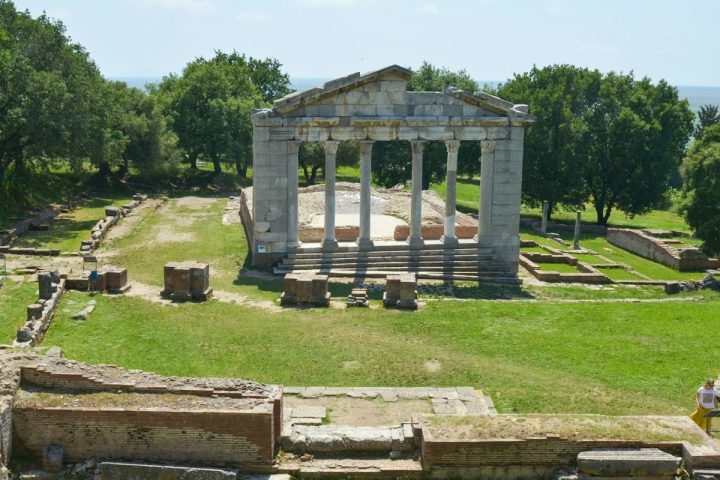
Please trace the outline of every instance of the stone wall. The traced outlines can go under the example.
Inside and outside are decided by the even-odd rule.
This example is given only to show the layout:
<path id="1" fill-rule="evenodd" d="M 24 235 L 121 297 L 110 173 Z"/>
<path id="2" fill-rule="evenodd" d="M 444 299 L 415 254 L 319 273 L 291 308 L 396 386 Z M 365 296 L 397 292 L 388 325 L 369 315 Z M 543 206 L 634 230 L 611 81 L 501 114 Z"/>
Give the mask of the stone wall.
<path id="1" fill-rule="evenodd" d="M 45 209 L 28 219 L 18 222 L 14 228 L 8 230 L 0 231 L 0 246 L 9 247 L 16 238 L 24 234 L 34 226 L 46 225 L 60 213 L 60 208 L 55 207 Z"/>
<path id="2" fill-rule="evenodd" d="M 433 440 L 427 431 L 423 428 L 422 458 L 424 470 L 433 478 L 451 478 L 472 479 L 479 478 L 504 480 L 514 478 L 548 478 L 555 470 L 574 464 L 577 456 L 580 452 L 596 448 L 623 448 L 654 447 L 678 456 L 683 454 L 683 443 L 668 443 L 658 444 L 638 442 L 601 440 L 590 440 L 574 441 L 552 436 L 522 440 L 507 439 L 458 441 L 454 440 Z"/>
<path id="3" fill-rule="evenodd" d="M 426 240 L 439 240 L 444 234 L 444 225 L 422 225 L 421 230 L 422 238 Z M 460 225 L 456 224 L 456 237 L 460 239 L 471 239 L 478 234 L 478 225 Z M 410 231 L 410 227 L 407 225 L 397 225 L 394 230 L 394 240 L 399 241 L 405 241 L 409 237 Z"/>
<path id="4" fill-rule="evenodd" d="M 97 408 L 15 408 L 13 412 L 15 437 L 34 455 L 40 456 L 45 445 L 55 443 L 63 446 L 66 460 L 81 461 L 87 458 L 122 459 L 185 463 L 189 462 L 238 465 L 247 469 L 271 466 L 274 453 L 273 411 L 269 405 L 265 412 L 247 411 L 198 411 L 149 409 Z"/>
<path id="5" fill-rule="evenodd" d="M 0 396 L 0 465 L 8 465 L 11 455 L 12 431 L 12 396 L 8 395 Z"/>
<path id="6" fill-rule="evenodd" d="M 696 248 L 678 249 L 665 244 L 662 240 L 646 234 L 639 230 L 607 228 L 607 238 L 608 242 L 633 253 L 680 271 L 689 271 L 720 267 L 720 259 L 710 259 Z"/>

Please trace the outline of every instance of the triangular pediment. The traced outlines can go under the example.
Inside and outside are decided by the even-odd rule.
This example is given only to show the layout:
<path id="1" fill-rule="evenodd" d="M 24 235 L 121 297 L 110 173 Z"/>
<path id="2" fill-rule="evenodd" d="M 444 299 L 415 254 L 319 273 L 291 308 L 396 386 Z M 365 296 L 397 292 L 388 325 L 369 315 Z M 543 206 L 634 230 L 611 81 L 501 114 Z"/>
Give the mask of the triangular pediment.
<path id="1" fill-rule="evenodd" d="M 393 65 L 382 69 L 362 74 L 356 73 L 329 81 L 320 86 L 299 92 L 295 92 L 275 101 L 272 109 L 264 111 L 261 115 L 273 117 L 376 117 L 380 119 L 391 117 L 481 118 L 496 117 L 512 118 L 523 123 L 529 123 L 534 120 L 527 114 L 527 105 L 517 105 L 484 92 L 467 92 L 448 85 L 442 92 L 407 91 L 407 85 L 412 73 L 409 69 Z"/>

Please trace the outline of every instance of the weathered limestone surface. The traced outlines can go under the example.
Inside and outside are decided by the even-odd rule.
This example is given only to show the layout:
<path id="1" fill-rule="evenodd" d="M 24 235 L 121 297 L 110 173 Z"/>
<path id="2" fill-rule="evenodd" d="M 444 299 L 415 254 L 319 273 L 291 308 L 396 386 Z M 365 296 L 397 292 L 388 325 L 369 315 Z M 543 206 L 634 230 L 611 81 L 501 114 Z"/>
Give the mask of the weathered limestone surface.
<path id="1" fill-rule="evenodd" d="M 180 480 L 237 480 L 238 470 L 234 470 L 211 468 L 190 467 L 118 462 L 102 462 L 100 465 L 103 480 L 163 480 L 167 479 Z"/>
<path id="2" fill-rule="evenodd" d="M 577 457 L 578 472 L 593 477 L 634 477 L 668 479 L 673 479 L 681 459 L 655 448 L 640 448 L 638 449 L 600 449 L 582 452 Z"/>
<path id="3" fill-rule="evenodd" d="M 311 272 L 304 272 L 296 274 L 286 274 L 284 280 L 284 290 L 280 297 L 281 305 L 286 306 L 304 305 L 313 306 L 329 306 L 330 294 L 328 291 L 328 275 L 315 274 Z"/>
<path id="4" fill-rule="evenodd" d="M 170 298 L 177 301 L 190 300 L 208 300 L 212 295 L 212 289 L 209 285 L 209 265 L 191 261 L 186 262 L 170 262 L 164 266 L 164 288 L 161 293 L 162 296 Z"/>

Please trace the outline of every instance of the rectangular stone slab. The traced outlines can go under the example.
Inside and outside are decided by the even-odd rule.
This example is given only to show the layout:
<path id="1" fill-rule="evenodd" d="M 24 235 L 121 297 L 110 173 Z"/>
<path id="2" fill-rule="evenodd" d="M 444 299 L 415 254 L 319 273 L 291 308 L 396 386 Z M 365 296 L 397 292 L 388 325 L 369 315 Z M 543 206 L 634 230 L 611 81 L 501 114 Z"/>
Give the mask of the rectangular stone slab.
<path id="1" fill-rule="evenodd" d="M 192 293 L 199 292 L 197 293 L 203 292 L 209 288 L 209 265 L 196 263 L 191 266 L 189 270 L 190 278 L 190 289 Z"/>
<path id="2" fill-rule="evenodd" d="M 600 449 L 581 452 L 577 457 L 578 472 L 593 476 L 616 477 L 639 477 L 672 478 L 680 462 L 679 458 L 655 448 L 639 448 L 637 449 Z"/>
<path id="3" fill-rule="evenodd" d="M 173 293 L 181 295 L 188 295 L 190 292 L 190 271 L 188 267 L 183 266 L 179 266 L 173 270 L 173 279 L 172 279 L 174 288 Z"/>

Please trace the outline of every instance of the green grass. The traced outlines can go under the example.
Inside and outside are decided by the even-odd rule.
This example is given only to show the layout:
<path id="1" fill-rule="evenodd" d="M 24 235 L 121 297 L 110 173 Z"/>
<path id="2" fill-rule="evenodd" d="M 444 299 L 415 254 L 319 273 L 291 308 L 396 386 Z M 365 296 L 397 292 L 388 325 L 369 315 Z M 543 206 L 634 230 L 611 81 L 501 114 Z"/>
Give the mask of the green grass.
<path id="1" fill-rule="evenodd" d="M 35 303 L 37 299 L 37 283 L 28 281 L 26 282 L 14 282 L 5 277 L 4 286 L 0 287 L 0 344 L 11 344 L 15 336 L 17 330 L 24 322 L 26 318 L 26 306 Z"/>
<path id="2" fill-rule="evenodd" d="M 247 242 L 241 225 L 222 225 L 222 215 L 227 202 L 226 198 L 205 197 L 205 203 L 195 208 L 183 204 L 183 199 L 172 199 L 159 210 L 148 211 L 143 219 L 129 235 L 115 241 L 102 244 L 100 251 L 110 250 L 112 255 L 106 262 L 126 267 L 131 279 L 152 285 L 161 286 L 163 281 L 163 266 L 170 261 L 196 260 L 211 265 L 211 286 L 217 289 L 275 299 L 275 290 L 282 287 L 282 280 L 264 281 L 248 277 L 238 280 L 238 273 L 243 266 L 247 266 L 248 252 Z"/>
<path id="3" fill-rule="evenodd" d="M 614 281 L 625 280 L 631 280 L 640 281 L 645 279 L 625 269 L 621 268 L 605 268 L 599 267 L 598 270 L 604 274 L 609 278 Z"/>
<path id="4" fill-rule="evenodd" d="M 103 195 L 94 197 L 85 204 L 67 213 L 60 214 L 56 219 L 52 221 L 50 231 L 29 231 L 14 242 L 13 246 L 20 247 L 31 247 L 59 249 L 64 252 L 78 252 L 82 241 L 90 238 L 92 228 L 100 219 L 105 217 L 105 208 L 109 206 L 120 206 L 132 200 L 132 195 L 124 194 L 116 194 L 114 195 Z"/>
<path id="5" fill-rule="evenodd" d="M 591 264 L 601 264 L 608 263 L 595 255 L 590 254 L 578 253 L 571 253 L 569 254 L 576 258 L 581 262 Z"/>
<path id="6" fill-rule="evenodd" d="M 576 266 L 564 263 L 537 262 L 536 262 L 540 267 L 542 271 L 552 271 L 560 273 L 580 273 Z"/>
<path id="7" fill-rule="evenodd" d="M 705 292 L 706 302 L 658 303 L 635 303 L 469 302 L 430 301 L 418 312 L 354 309 L 291 310 L 280 313 L 217 301 L 168 307 L 136 298 L 97 296 L 97 308 L 87 321 L 70 320 L 69 315 L 87 302 L 87 293 L 70 292 L 64 299 L 43 345 L 61 345 L 69 358 L 96 363 L 110 363 L 172 375 L 231 376 L 289 385 L 432 386 L 472 385 L 492 396 L 501 412 L 600 413 L 609 414 L 688 414 L 693 408 L 693 392 L 704 378 L 718 375 L 719 354 L 707 348 L 708 334 L 720 328 L 720 298 L 717 293 Z M 423 365 L 432 358 L 443 365 L 439 372 L 428 372 Z M 346 361 L 358 362 L 359 368 L 342 368 Z"/>

